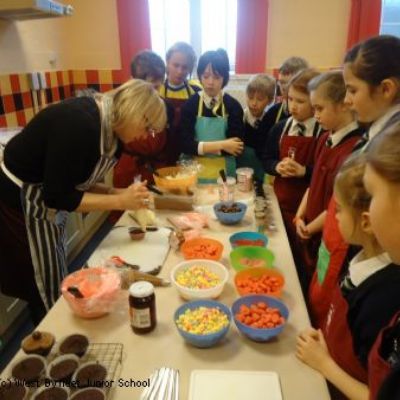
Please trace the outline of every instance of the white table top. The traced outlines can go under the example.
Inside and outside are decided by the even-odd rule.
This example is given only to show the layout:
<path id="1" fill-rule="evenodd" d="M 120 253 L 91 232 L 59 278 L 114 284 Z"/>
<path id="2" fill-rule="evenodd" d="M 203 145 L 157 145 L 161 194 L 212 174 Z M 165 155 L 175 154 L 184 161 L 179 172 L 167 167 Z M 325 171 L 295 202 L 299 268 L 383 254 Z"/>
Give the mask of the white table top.
<path id="1" fill-rule="evenodd" d="M 262 371 L 274 371 L 279 374 L 283 398 L 287 400 L 319 400 L 330 399 L 326 383 L 321 375 L 299 361 L 295 356 L 296 335 L 310 323 L 277 202 L 273 195 L 273 211 L 278 231 L 269 236 L 270 240 L 268 246 L 276 255 L 276 265 L 285 275 L 286 284 L 282 298 L 290 310 L 290 317 L 287 325 L 277 340 L 267 343 L 255 343 L 241 336 L 233 322 L 225 340 L 216 347 L 208 349 L 198 349 L 186 344 L 179 335 L 173 323 L 173 313 L 182 302 L 174 287 L 156 288 L 157 326 L 153 332 L 140 336 L 133 333 L 129 321 L 127 297 L 123 298 L 117 310 L 108 316 L 93 320 L 87 320 L 74 316 L 63 298 L 60 298 L 37 329 L 53 332 L 59 338 L 68 334 L 79 332 L 85 334 L 94 342 L 116 342 L 124 344 L 124 353 L 120 377 L 124 380 L 146 380 L 155 369 L 166 366 L 180 370 L 180 399 L 188 400 L 190 377 L 192 370 L 206 369 Z M 237 297 L 233 282 L 234 271 L 229 265 L 229 236 L 236 231 L 245 230 L 254 230 L 254 220 L 251 206 L 242 223 L 231 227 L 220 225 L 218 221 L 211 220 L 209 229 L 204 231 L 204 236 L 220 240 L 224 245 L 222 262 L 229 267 L 230 279 L 222 294 L 218 300 L 230 306 Z M 117 400 L 139 399 L 142 389 L 131 387 L 120 387 L 117 383 L 112 392 L 112 399 Z M 167 278 L 172 267 L 182 260 L 182 256 L 172 249 L 159 276 Z M 202 189 L 200 200 L 211 203 L 217 196 L 216 189 Z M 132 225 L 132 221 L 125 213 L 117 224 Z M 157 213 L 161 221 L 173 212 L 164 212 Z M 2 374 L 3 378 L 9 375 L 7 369 Z M 21 357 L 21 352 L 15 357 Z"/>

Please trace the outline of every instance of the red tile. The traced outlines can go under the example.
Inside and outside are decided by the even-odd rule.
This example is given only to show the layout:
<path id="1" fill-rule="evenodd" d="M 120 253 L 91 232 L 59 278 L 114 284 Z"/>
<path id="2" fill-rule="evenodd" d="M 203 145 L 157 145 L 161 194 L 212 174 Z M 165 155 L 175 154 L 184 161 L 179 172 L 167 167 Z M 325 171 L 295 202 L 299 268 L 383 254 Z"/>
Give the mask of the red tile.
<path id="1" fill-rule="evenodd" d="M 4 95 L 3 98 L 3 104 L 5 113 L 14 112 L 15 110 L 15 105 L 13 95 Z"/>
<path id="2" fill-rule="evenodd" d="M 49 72 L 45 72 L 46 84 L 47 88 L 51 88 L 51 83 L 50 74 Z"/>
<path id="3" fill-rule="evenodd" d="M 52 93 L 53 102 L 60 101 L 60 96 L 58 88 L 53 88 L 51 89 Z"/>
<path id="4" fill-rule="evenodd" d="M 64 85 L 64 90 L 65 98 L 68 98 L 72 96 L 71 91 L 71 85 L 66 85 L 65 87 Z"/>
<path id="5" fill-rule="evenodd" d="M 113 83 L 121 84 L 124 80 L 123 79 L 123 71 L 121 70 L 112 70 L 112 77 Z"/>
<path id="6" fill-rule="evenodd" d="M 100 92 L 106 92 L 112 89 L 113 89 L 113 88 L 112 84 L 100 84 Z"/>
<path id="7" fill-rule="evenodd" d="M 98 83 L 99 81 L 99 75 L 97 70 L 87 70 L 86 73 L 86 79 L 88 84 L 94 83 Z"/>
<path id="8" fill-rule="evenodd" d="M 17 116 L 18 126 L 26 126 L 27 123 L 26 120 L 25 114 L 23 110 L 19 110 L 21 111 L 17 111 L 16 116 Z"/>
<path id="9" fill-rule="evenodd" d="M 19 75 L 15 74 L 11 74 L 10 77 L 11 86 L 13 94 L 14 93 L 20 93 L 21 89 L 20 88 Z"/>
<path id="10" fill-rule="evenodd" d="M 6 119 L 4 115 L 0 116 L 0 127 L 7 127 Z"/>
<path id="11" fill-rule="evenodd" d="M 62 71 L 58 71 L 56 72 L 58 84 L 59 86 L 63 86 L 64 84 L 63 80 L 63 76 Z"/>
<path id="12" fill-rule="evenodd" d="M 31 93 L 29 92 L 23 92 L 22 95 L 23 104 L 24 108 L 31 108 L 33 106 L 32 101 Z"/>

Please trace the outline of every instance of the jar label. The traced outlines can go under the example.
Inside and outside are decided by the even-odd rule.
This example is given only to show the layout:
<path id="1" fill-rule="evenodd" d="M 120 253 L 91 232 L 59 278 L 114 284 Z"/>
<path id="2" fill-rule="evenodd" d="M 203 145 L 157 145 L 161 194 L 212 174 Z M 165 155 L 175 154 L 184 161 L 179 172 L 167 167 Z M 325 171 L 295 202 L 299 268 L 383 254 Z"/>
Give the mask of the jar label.
<path id="1" fill-rule="evenodd" d="M 136 309 L 131 307 L 130 309 L 131 323 L 132 327 L 139 328 L 146 328 L 151 327 L 151 319 L 150 308 L 140 309 Z"/>

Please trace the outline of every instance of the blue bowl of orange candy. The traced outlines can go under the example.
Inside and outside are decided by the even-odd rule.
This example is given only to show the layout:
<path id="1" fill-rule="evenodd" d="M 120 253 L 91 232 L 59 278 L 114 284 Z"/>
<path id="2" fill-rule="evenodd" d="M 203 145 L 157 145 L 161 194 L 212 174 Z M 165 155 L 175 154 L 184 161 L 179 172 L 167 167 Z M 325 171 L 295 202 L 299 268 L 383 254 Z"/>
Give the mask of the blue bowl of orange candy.
<path id="1" fill-rule="evenodd" d="M 266 342 L 279 335 L 283 330 L 289 316 L 289 311 L 286 305 L 280 300 L 274 297 L 263 295 L 247 295 L 236 300 L 233 304 L 231 309 L 235 323 L 238 329 L 243 335 L 256 342 Z"/>
<path id="2" fill-rule="evenodd" d="M 231 313 L 229 308 L 225 305 L 219 302 L 212 300 L 195 300 L 182 305 L 174 312 L 174 321 L 179 333 L 185 341 L 196 347 L 203 348 L 208 348 L 214 346 L 223 339 L 228 332 L 231 320 Z"/>

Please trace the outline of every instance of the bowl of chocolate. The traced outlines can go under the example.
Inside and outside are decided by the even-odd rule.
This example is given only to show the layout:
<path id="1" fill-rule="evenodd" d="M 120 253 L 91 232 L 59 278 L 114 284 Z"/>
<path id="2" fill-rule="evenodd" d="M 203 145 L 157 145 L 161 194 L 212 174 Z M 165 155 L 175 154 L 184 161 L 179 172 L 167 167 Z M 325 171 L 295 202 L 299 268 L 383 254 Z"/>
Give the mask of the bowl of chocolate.
<path id="1" fill-rule="evenodd" d="M 243 218 L 245 214 L 248 206 L 244 203 L 238 202 L 219 202 L 214 205 L 214 212 L 219 221 L 223 224 L 228 225 L 233 225 L 239 223 Z"/>
<path id="2" fill-rule="evenodd" d="M 82 357 L 86 352 L 88 348 L 89 344 L 89 339 L 85 336 L 81 334 L 71 334 L 63 339 L 60 343 L 58 349 L 58 353 L 62 355 L 67 354 L 74 354 L 79 357 Z"/>
<path id="3" fill-rule="evenodd" d="M 131 240 L 135 240 L 135 241 L 144 239 L 145 235 L 145 231 L 138 227 L 133 227 L 129 228 L 129 233 Z"/>
<path id="4" fill-rule="evenodd" d="M 75 392 L 70 398 L 70 400 L 105 400 L 106 398 L 104 391 L 98 388 L 83 388 L 85 389 L 80 389 Z"/>
<path id="5" fill-rule="evenodd" d="M 37 354 L 46 357 L 49 353 L 55 343 L 55 339 L 54 335 L 48 332 L 40 331 L 34 331 L 33 333 L 27 336 L 22 340 L 21 345 L 22 350 L 27 354 Z"/>
<path id="6" fill-rule="evenodd" d="M 79 358 L 74 354 L 66 354 L 68 355 L 63 355 L 56 358 L 48 365 L 47 370 L 47 376 L 51 381 L 59 382 L 70 383 L 72 376 L 77 369 L 79 365 Z"/>
<path id="7" fill-rule="evenodd" d="M 14 378 L 27 384 L 34 382 L 39 380 L 39 379 L 45 371 L 46 365 L 46 359 L 41 356 L 32 354 L 25 357 L 20 360 L 13 365 L 11 373 Z"/>
<path id="8" fill-rule="evenodd" d="M 74 384 L 79 388 L 90 387 L 94 386 L 99 388 L 105 384 L 105 380 L 107 376 L 107 368 L 99 362 L 95 361 L 90 361 L 81 365 L 78 369 L 74 374 L 73 379 Z"/>
<path id="9" fill-rule="evenodd" d="M 4 382 L 0 387 L 0 399 L 3 400 L 26 400 L 27 398 L 28 392 L 28 388 L 20 383 L 15 381 L 10 381 L 8 382 Z"/>
<path id="10" fill-rule="evenodd" d="M 65 387 L 57 386 L 53 386 L 45 387 L 47 386 L 43 386 L 39 388 L 35 391 L 35 392 L 31 398 L 31 400 L 68 400 L 70 392 L 69 388 Z"/>

